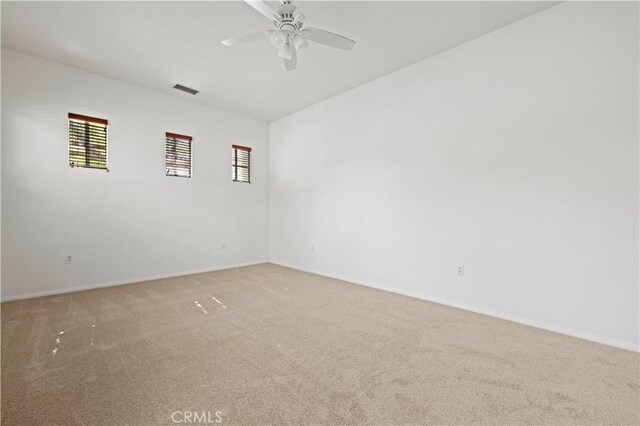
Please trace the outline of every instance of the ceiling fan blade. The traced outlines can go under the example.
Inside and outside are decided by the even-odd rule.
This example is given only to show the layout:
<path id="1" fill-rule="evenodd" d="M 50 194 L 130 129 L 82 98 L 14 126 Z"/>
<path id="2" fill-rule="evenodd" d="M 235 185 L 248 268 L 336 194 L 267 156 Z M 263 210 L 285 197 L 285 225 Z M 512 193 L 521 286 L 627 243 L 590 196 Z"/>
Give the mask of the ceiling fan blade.
<path id="1" fill-rule="evenodd" d="M 279 15 L 270 7 L 262 0 L 243 0 L 250 6 L 263 15 L 271 21 L 276 20 Z"/>
<path id="2" fill-rule="evenodd" d="M 352 50 L 356 43 L 355 41 L 337 34 L 315 28 L 308 27 L 302 31 L 303 35 L 308 39 L 317 43 L 323 44 L 328 46 L 345 50 Z"/>
<path id="3" fill-rule="evenodd" d="M 295 49 L 292 49 L 291 59 L 284 59 L 284 64 L 287 71 L 295 70 L 297 66 L 297 53 Z"/>
<path id="4" fill-rule="evenodd" d="M 227 39 L 220 42 L 226 46 L 231 46 L 242 43 L 255 40 L 266 37 L 275 30 L 268 30 L 266 31 L 261 31 L 240 36 Z"/>

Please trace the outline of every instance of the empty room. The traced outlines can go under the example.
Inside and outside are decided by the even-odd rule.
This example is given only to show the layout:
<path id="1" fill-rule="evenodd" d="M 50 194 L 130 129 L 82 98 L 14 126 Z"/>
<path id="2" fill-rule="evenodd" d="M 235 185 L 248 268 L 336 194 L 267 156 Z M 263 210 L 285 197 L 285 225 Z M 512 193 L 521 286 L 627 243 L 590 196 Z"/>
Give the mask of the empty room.
<path id="1" fill-rule="evenodd" d="M 238 1 L 1 1 L 1 425 L 167 425 L 186 424 L 285 425 L 640 425 L 640 29 L 638 1 Z"/>

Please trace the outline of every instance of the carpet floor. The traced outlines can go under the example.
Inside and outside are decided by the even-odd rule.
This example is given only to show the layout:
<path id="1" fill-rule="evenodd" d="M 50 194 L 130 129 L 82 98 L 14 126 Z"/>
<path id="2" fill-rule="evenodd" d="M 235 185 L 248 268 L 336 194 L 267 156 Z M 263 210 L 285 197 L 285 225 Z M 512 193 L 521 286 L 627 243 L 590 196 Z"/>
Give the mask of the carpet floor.
<path id="1" fill-rule="evenodd" d="M 270 264 L 11 302 L 2 303 L 2 425 L 60 425 L 172 424 L 188 420 L 248 424 L 640 424 L 640 360 L 638 354 L 494 318 Z"/>

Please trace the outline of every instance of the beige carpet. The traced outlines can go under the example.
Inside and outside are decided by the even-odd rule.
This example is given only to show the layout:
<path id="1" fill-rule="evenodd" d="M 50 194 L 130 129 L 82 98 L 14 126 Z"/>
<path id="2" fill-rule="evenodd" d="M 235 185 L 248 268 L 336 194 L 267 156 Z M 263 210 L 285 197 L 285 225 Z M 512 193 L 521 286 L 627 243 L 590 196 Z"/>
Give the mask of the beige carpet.
<path id="1" fill-rule="evenodd" d="M 183 421 L 184 411 L 210 412 L 210 420 L 230 424 L 639 424 L 639 354 L 452 308 L 273 265 L 263 265 L 2 304 L 2 423 L 9 425 L 59 424 L 172 424 L 172 419 Z"/>

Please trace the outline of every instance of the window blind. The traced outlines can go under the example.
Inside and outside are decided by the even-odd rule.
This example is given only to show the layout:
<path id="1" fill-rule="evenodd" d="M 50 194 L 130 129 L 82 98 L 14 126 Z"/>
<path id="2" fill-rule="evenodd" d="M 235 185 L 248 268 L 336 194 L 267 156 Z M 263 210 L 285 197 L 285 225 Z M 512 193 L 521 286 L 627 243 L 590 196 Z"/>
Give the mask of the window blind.
<path id="1" fill-rule="evenodd" d="M 71 167 L 78 167 L 103 169 L 108 171 L 107 164 L 107 132 L 108 120 L 71 113 L 70 113 L 68 114 L 69 124 L 69 163 Z"/>
<path id="2" fill-rule="evenodd" d="M 237 145 L 232 145 L 232 177 L 234 182 L 250 183 L 250 160 L 251 148 Z"/>
<path id="3" fill-rule="evenodd" d="M 192 137 L 173 133 L 167 132 L 165 145 L 166 151 L 166 175 L 168 176 L 185 177 L 190 178 L 192 174 L 192 148 L 191 150 Z"/>

